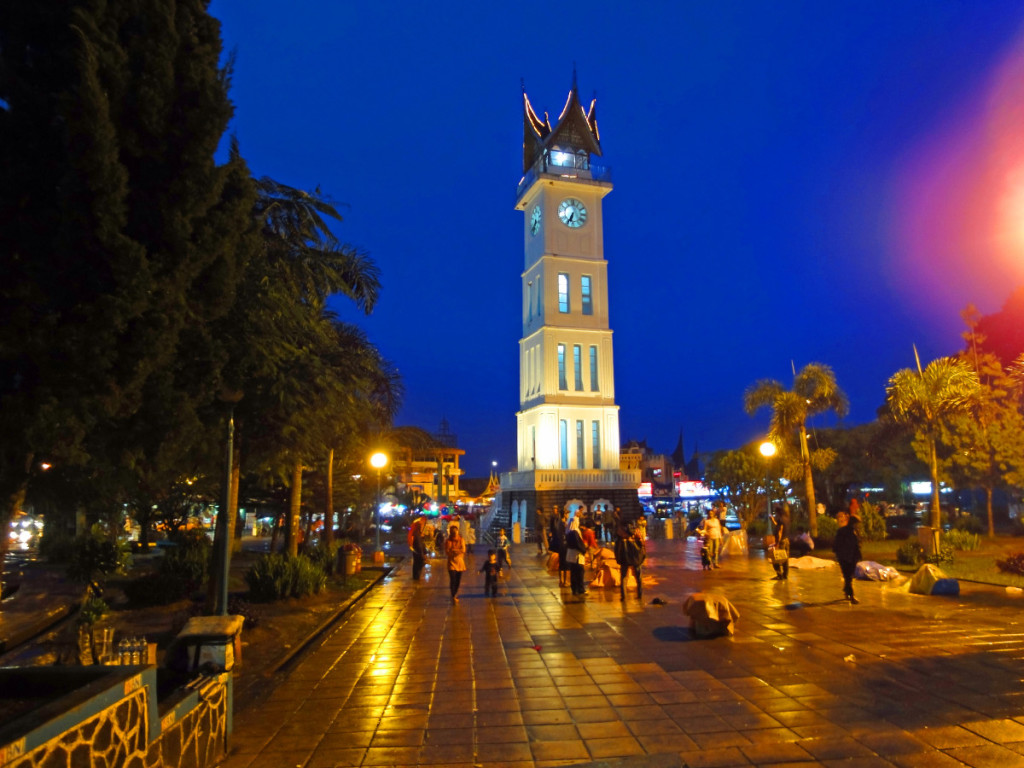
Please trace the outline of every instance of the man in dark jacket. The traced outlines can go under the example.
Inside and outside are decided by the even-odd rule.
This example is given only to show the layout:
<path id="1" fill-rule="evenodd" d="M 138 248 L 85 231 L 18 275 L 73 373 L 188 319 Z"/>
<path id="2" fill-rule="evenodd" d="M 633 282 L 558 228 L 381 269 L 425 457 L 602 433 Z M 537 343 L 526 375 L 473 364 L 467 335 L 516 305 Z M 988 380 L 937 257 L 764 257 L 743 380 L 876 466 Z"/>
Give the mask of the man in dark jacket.
<path id="1" fill-rule="evenodd" d="M 637 584 L 637 598 L 642 601 L 642 567 L 646 557 L 646 552 L 644 540 L 634 526 L 619 527 L 614 549 L 615 558 L 620 567 L 620 600 L 625 600 L 625 586 L 629 570 L 631 567 Z"/>
<path id="2" fill-rule="evenodd" d="M 854 596 L 852 583 L 857 563 L 862 559 L 858 532 L 859 518 L 840 511 L 838 519 L 840 526 L 835 537 L 833 547 L 836 557 L 841 569 L 844 581 L 844 594 L 851 604 L 858 604 L 858 600 Z"/>

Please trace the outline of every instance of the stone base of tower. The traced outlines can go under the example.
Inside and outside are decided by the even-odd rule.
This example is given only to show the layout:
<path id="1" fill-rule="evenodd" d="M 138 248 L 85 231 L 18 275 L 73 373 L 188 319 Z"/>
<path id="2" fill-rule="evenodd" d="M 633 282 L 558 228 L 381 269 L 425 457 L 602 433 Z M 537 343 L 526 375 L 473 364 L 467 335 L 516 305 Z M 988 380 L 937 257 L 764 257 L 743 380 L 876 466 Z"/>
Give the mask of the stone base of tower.
<path id="1" fill-rule="evenodd" d="M 540 470 L 535 471 L 504 473 L 501 477 L 501 519 L 509 524 L 517 521 L 522 522 L 526 531 L 534 530 L 536 525 L 536 511 L 539 507 L 550 513 L 555 506 L 562 510 L 568 502 L 579 502 L 590 508 L 597 502 L 620 508 L 624 520 L 633 520 L 644 514 L 637 493 L 640 474 L 638 470 Z"/>

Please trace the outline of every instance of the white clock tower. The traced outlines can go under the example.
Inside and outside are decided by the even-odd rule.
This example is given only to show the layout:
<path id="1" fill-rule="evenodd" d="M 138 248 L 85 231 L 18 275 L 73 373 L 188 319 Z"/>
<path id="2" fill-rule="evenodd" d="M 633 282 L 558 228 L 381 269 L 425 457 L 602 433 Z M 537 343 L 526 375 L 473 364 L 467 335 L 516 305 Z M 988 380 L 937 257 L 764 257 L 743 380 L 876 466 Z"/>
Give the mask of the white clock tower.
<path id="1" fill-rule="evenodd" d="M 641 513 L 637 495 L 639 470 L 620 468 L 618 407 L 614 400 L 612 333 L 609 323 L 607 264 L 604 258 L 602 200 L 612 189 L 610 169 L 592 164 L 592 156 L 602 156 L 594 101 L 586 112 L 580 103 L 574 76 L 573 85 L 554 127 L 536 115 L 524 91 L 524 175 L 518 186 L 516 208 L 524 212 L 525 257 L 522 278 L 522 337 L 520 341 L 520 409 L 517 415 L 517 471 L 501 477 L 502 507 L 509 510 L 511 520 L 531 524 L 537 507 L 619 506 L 626 517 Z"/>

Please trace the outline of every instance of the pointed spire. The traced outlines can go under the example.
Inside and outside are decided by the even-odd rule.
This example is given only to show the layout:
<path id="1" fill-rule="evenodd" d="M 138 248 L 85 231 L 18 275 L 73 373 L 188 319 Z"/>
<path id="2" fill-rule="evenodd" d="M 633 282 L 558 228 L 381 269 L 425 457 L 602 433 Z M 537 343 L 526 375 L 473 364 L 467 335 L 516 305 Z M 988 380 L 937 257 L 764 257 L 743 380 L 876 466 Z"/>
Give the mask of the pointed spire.
<path id="1" fill-rule="evenodd" d="M 672 455 L 673 462 L 676 468 L 685 470 L 685 455 L 683 443 L 683 430 L 680 428 L 677 445 Z"/>

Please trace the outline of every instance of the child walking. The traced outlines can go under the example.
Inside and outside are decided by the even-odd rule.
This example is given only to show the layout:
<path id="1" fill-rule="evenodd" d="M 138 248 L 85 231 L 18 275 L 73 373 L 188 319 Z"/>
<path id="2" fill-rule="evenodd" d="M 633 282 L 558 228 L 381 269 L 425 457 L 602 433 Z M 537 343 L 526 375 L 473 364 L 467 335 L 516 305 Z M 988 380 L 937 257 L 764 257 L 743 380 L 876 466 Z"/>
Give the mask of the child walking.
<path id="1" fill-rule="evenodd" d="M 490 596 L 496 597 L 497 593 L 500 570 L 497 553 L 494 549 L 489 549 L 487 555 L 487 559 L 480 570 L 485 576 L 484 585 L 485 597 Z"/>

